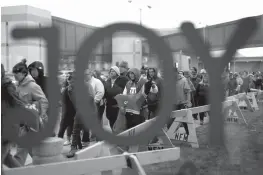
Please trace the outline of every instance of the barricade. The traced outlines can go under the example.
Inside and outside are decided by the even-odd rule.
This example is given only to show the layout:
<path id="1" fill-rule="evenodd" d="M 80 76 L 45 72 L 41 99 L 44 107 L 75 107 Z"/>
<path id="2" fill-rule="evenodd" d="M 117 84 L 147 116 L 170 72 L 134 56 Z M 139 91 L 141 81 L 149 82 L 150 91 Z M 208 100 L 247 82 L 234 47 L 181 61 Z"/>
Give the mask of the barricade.
<path id="1" fill-rule="evenodd" d="M 177 111 L 173 111 L 171 115 L 171 118 L 175 118 L 174 122 L 173 123 L 168 129 L 167 134 L 169 138 L 173 141 L 187 142 L 188 143 L 194 148 L 199 148 L 199 146 L 197 137 L 196 132 L 196 125 L 193 119 L 192 115 L 204 112 L 208 113 L 210 109 L 210 105 L 204 105 L 206 106 L 201 106 L 192 108 L 179 110 Z M 242 113 L 242 112 L 238 106 L 236 100 L 229 100 L 231 101 L 227 101 L 223 102 L 223 113 L 225 118 L 225 122 L 228 123 L 237 123 L 239 124 L 244 123 L 248 125 L 245 118 Z M 189 135 L 180 131 L 179 127 L 182 122 L 184 122 L 188 125 Z"/>
<path id="2" fill-rule="evenodd" d="M 143 166 L 162 162 L 178 160 L 180 157 L 180 148 L 173 148 L 171 149 L 157 150 L 153 151 L 134 153 L 135 154 L 126 153 L 119 155 L 105 157 L 95 158 L 80 160 L 74 160 L 66 162 L 55 163 L 42 165 L 22 167 L 22 168 L 5 169 L 4 172 L 5 175 L 50 175 L 55 175 L 59 174 L 68 175 L 84 175 L 89 174 L 89 175 L 93 174 L 94 175 L 99 173 L 103 175 L 113 175 L 112 170 L 123 169 L 123 175 L 132 175 L 130 174 L 137 175 L 135 174 L 142 175 L 146 175 L 142 167 Z"/>
<path id="3" fill-rule="evenodd" d="M 239 107 L 240 108 L 242 109 L 246 109 L 252 112 L 256 111 L 255 110 L 252 106 L 246 94 L 247 93 L 242 93 L 232 96 L 230 96 L 226 98 L 226 101 L 232 100 L 236 100 Z"/>
<path id="4" fill-rule="evenodd" d="M 171 154 L 175 154 L 173 160 L 178 160 L 180 157 L 180 148 L 174 147 L 174 146 L 171 141 L 168 137 L 164 130 L 161 130 L 157 136 L 163 143 L 163 145 L 149 145 L 149 140 L 145 140 L 145 145 L 134 145 L 127 148 L 122 149 L 122 146 L 120 146 L 109 144 L 104 141 L 99 142 L 89 147 L 84 149 L 77 152 L 74 158 L 77 160 L 80 160 L 90 158 L 95 158 L 114 155 L 114 154 L 118 154 L 126 152 L 126 151 L 130 153 L 139 154 L 138 152 L 143 151 L 141 152 L 147 151 L 145 152 L 150 153 L 146 155 L 155 154 L 159 154 L 159 156 L 163 157 L 162 160 L 165 160 L 166 155 L 162 155 L 160 151 L 161 148 L 163 152 L 164 151 L 172 151 Z M 119 136 L 133 136 L 146 129 L 154 122 L 155 122 L 155 118 L 154 118 L 134 127 L 119 134 Z M 122 174 L 126 174 L 128 170 L 124 170 L 123 169 Z M 121 172 L 116 172 L 110 171 L 109 173 L 117 174 Z M 145 156 L 145 159 L 151 159 L 151 157 L 149 157 Z M 150 150 L 155 150 L 153 151 L 147 152 Z M 169 158 L 166 160 L 170 162 Z M 163 161 L 159 161 L 159 163 L 161 162 Z"/>
<path id="5" fill-rule="evenodd" d="M 192 111 L 189 109 L 182 109 L 184 110 L 173 111 L 171 115 L 171 118 L 175 118 L 172 125 L 168 128 L 167 134 L 171 140 L 186 142 L 190 143 L 193 148 L 199 148 L 198 139 L 197 139 L 195 123 L 192 116 Z M 187 133 L 182 133 L 179 129 L 182 122 L 186 123 L 188 127 L 189 133 L 189 135 L 185 134 Z"/>
<path id="6" fill-rule="evenodd" d="M 257 102 L 259 102 L 263 101 L 263 91 L 262 90 L 254 89 L 251 88 L 250 91 L 253 92 L 256 97 Z"/>
<path id="7" fill-rule="evenodd" d="M 255 95 L 255 93 L 254 92 L 250 92 L 246 94 L 248 98 L 248 99 L 250 102 L 252 107 L 255 111 L 259 110 L 259 109 Z"/>

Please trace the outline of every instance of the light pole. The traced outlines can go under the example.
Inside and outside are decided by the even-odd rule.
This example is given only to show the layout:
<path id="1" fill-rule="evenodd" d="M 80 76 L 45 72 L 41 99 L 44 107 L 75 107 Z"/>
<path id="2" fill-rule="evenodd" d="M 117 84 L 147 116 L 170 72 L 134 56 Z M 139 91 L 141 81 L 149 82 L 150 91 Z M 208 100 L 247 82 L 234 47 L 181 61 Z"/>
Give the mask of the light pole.
<path id="1" fill-rule="evenodd" d="M 142 7 L 139 8 L 140 21 L 139 22 L 141 26 L 142 24 Z M 153 8 L 151 7 L 153 6 L 147 5 L 145 6 L 149 9 Z M 130 3 L 134 2 L 132 0 L 128 0 L 129 4 Z"/>

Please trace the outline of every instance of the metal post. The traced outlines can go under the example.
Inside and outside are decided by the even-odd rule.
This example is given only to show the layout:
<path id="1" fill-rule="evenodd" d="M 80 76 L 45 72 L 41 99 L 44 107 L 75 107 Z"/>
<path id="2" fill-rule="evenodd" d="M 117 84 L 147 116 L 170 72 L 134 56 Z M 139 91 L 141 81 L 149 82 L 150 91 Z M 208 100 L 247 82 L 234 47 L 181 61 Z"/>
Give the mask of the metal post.
<path id="1" fill-rule="evenodd" d="M 141 8 L 139 9 L 140 13 L 140 25 L 142 25 L 142 9 Z"/>
<path id="2" fill-rule="evenodd" d="M 206 31 L 206 26 L 204 26 L 203 30 L 204 42 L 206 45 L 206 34 L 205 29 Z"/>

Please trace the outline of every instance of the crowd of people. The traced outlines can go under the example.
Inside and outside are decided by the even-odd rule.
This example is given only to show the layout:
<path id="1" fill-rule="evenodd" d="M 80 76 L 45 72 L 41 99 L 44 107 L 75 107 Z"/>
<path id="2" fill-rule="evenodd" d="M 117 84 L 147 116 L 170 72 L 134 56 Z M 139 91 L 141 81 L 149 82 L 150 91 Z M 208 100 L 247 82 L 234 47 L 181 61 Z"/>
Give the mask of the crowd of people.
<path id="1" fill-rule="evenodd" d="M 140 70 L 136 68 L 129 68 L 127 62 L 123 61 L 117 66 L 110 67 L 108 78 L 103 77 L 99 71 L 87 69 L 85 72 L 85 80 L 91 101 L 91 103 L 97 111 L 98 118 L 102 122 L 104 114 L 109 122 L 110 127 L 113 133 L 119 133 L 116 130 L 116 122 L 121 113 L 125 116 L 124 129 L 128 129 L 142 123 L 146 120 L 156 117 L 160 104 L 160 100 L 162 96 L 163 78 L 156 67 L 151 67 L 143 66 Z M 41 126 L 44 127 L 48 119 L 48 94 L 46 90 L 46 81 L 47 77 L 44 76 L 44 66 L 40 61 L 33 62 L 28 67 L 25 60 L 15 65 L 12 71 L 18 84 L 14 84 L 5 74 L 4 65 L 1 66 L 2 91 L 1 89 L 2 98 L 1 113 L 2 117 L 7 117 L 5 112 L 17 106 L 23 106 L 29 104 L 36 106 L 39 112 L 39 118 Z M 61 109 L 62 107 L 61 119 L 58 133 L 54 132 L 50 137 L 56 137 L 64 138 L 66 131 L 66 140 L 64 145 L 71 145 L 71 149 L 67 156 L 69 158 L 73 157 L 77 151 L 95 142 L 100 140 L 86 128 L 84 126 L 77 110 L 74 94 L 74 81 L 76 78 L 75 71 L 69 73 L 61 89 Z M 174 102 L 174 110 L 201 106 L 209 104 L 208 100 L 209 86 L 209 76 L 204 68 L 199 73 L 197 68 L 193 67 L 188 71 L 184 71 L 178 70 L 175 66 L 173 76 L 177 75 L 175 94 L 177 99 Z M 238 73 L 233 73 L 226 69 L 222 75 L 222 81 L 225 86 L 226 97 L 243 92 L 248 92 L 251 88 L 263 90 L 263 73 L 257 72 L 249 73 L 245 71 Z M 11 155 L 10 151 L 12 143 L 6 139 L 2 139 L 2 162 L 9 167 L 17 167 L 24 166 L 28 154 L 32 155 L 32 150 L 17 146 L 15 156 Z M 140 110 L 121 108 L 120 109 L 115 98 L 118 94 L 131 95 L 140 95 L 142 100 Z M 29 132 L 38 132 L 33 130 L 25 123 L 20 123 L 18 127 L 18 133 L 24 135 Z M 203 125 L 204 117 L 207 116 L 203 113 L 199 113 L 200 125 Z M 186 134 L 190 134 L 186 123 L 182 123 L 181 127 L 184 127 Z M 172 119 L 166 124 L 169 129 L 174 119 Z M 194 120 L 198 120 L 197 115 L 193 115 Z"/>

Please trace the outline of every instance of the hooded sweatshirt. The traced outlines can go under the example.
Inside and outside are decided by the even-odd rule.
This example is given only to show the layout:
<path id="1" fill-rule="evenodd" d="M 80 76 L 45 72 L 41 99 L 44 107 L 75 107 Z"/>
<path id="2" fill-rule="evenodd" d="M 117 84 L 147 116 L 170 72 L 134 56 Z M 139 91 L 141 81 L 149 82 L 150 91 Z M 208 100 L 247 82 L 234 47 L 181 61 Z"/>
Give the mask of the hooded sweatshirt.
<path id="1" fill-rule="evenodd" d="M 124 90 L 123 94 L 128 95 L 137 94 L 141 89 L 146 82 L 146 80 L 142 78 L 141 79 L 140 71 L 136 68 L 132 68 L 128 71 L 128 75 L 131 71 L 135 76 L 135 80 L 129 80 L 126 85 Z"/>
<path id="2" fill-rule="evenodd" d="M 17 91 L 19 95 L 20 98 L 30 104 L 36 104 L 37 107 L 39 107 L 40 113 L 40 115 L 46 115 L 48 108 L 48 101 L 40 86 L 38 85 L 32 77 L 31 75 L 27 75 L 22 82 L 19 82 L 18 84 Z"/>
<path id="3" fill-rule="evenodd" d="M 31 69 L 35 68 L 37 69 L 39 74 L 37 78 L 33 77 L 31 78 L 34 78 L 35 82 L 40 86 L 42 90 L 45 94 L 47 97 L 46 87 L 47 77 L 44 76 L 44 66 L 41 62 L 37 61 L 36 61 L 32 63 L 28 66 L 29 72 L 31 72 Z"/>
<path id="4" fill-rule="evenodd" d="M 179 74 L 178 73 L 178 78 L 176 83 L 176 87 L 175 91 L 176 97 L 175 105 L 177 105 L 186 104 L 188 99 L 187 98 L 187 94 L 191 92 L 191 90 L 189 84 L 187 80 L 183 75 Z"/>
<path id="5" fill-rule="evenodd" d="M 158 75 L 158 70 L 155 68 L 150 68 L 148 69 L 153 69 L 155 73 L 152 79 L 149 74 L 148 72 L 147 75 L 147 79 L 150 80 L 146 82 L 145 86 L 147 86 L 149 84 L 155 83 L 158 89 L 158 92 L 156 93 L 152 93 L 154 92 L 150 91 L 147 97 L 147 104 L 151 106 L 152 105 L 156 105 L 158 104 L 161 97 L 161 92 L 162 80 Z"/>
<path id="6" fill-rule="evenodd" d="M 129 80 L 127 83 L 123 92 L 124 95 L 136 95 L 136 99 L 137 97 L 138 99 L 137 103 L 141 105 L 140 106 L 141 108 L 145 100 L 144 87 L 144 83 L 145 85 L 146 81 L 143 77 L 142 79 L 140 73 L 139 69 L 135 68 L 131 68 L 128 72 L 128 76 L 130 72 L 134 73 L 135 77 L 135 79 L 133 80 Z M 126 112 L 137 114 L 140 114 L 140 111 L 138 111 L 132 108 L 128 107 L 127 107 Z M 137 96 L 138 95 L 140 96 Z"/>

